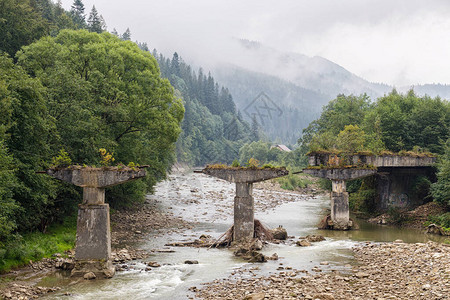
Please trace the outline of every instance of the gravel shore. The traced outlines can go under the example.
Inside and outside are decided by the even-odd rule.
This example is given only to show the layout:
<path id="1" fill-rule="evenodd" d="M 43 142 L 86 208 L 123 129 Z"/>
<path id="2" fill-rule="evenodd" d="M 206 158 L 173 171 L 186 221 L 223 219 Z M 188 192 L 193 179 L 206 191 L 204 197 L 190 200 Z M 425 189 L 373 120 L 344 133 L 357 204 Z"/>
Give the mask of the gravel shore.
<path id="1" fill-rule="evenodd" d="M 198 289 L 192 288 L 199 299 L 319 299 L 323 300 L 338 299 L 378 299 L 450 299 L 450 246 L 432 242 L 411 244 L 396 242 L 383 244 L 368 243 L 353 250 L 358 264 L 353 267 L 352 274 L 341 274 L 335 271 L 329 271 L 325 261 L 311 273 L 283 267 L 276 275 L 255 277 L 251 269 L 239 270 L 227 279 L 211 282 Z"/>

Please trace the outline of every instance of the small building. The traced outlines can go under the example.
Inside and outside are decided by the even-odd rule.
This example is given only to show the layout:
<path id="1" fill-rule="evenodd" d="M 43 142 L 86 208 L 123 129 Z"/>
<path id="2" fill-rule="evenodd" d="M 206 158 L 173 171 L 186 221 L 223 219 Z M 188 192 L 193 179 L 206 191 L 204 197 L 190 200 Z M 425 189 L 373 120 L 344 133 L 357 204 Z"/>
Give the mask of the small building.
<path id="1" fill-rule="evenodd" d="M 272 146 L 271 149 L 274 148 L 276 148 L 280 150 L 280 151 L 287 152 L 291 152 L 292 150 L 287 147 L 288 146 L 281 144 L 277 144 L 279 145 Z"/>

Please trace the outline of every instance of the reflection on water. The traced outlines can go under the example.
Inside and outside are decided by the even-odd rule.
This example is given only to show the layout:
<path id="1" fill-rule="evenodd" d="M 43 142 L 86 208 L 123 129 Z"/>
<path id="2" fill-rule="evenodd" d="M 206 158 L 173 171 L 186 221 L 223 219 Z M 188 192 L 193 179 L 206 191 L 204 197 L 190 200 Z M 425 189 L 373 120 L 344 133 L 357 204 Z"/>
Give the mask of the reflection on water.
<path id="1" fill-rule="evenodd" d="M 280 261 L 270 261 L 264 264 L 258 264 L 260 275 L 275 272 L 280 263 L 298 270 L 309 270 L 323 261 L 328 261 L 329 265 L 320 267 L 325 270 L 339 270 L 345 272 L 353 261 L 351 248 L 361 241 L 371 241 L 380 242 L 401 239 L 407 242 L 425 242 L 429 240 L 442 241 L 441 237 L 422 234 L 417 231 L 370 224 L 359 221 L 360 230 L 350 231 L 333 231 L 317 230 L 316 225 L 330 205 L 329 197 L 318 197 L 314 198 L 293 194 L 297 201 L 284 204 L 264 212 L 256 212 L 255 217 L 271 228 L 282 225 L 293 238 L 286 244 L 270 244 L 265 247 L 263 253 L 269 255 L 277 253 Z M 70 293 L 69 299 L 123 299 L 130 296 L 134 299 L 186 299 L 188 295 L 193 296 L 188 290 L 191 286 L 201 287 L 202 283 L 226 277 L 235 269 L 247 264 L 235 257 L 229 249 L 199 249 L 187 248 L 176 248 L 174 253 L 155 253 L 145 261 L 158 261 L 162 266 L 145 272 L 146 265 L 144 261 L 137 261 L 131 270 L 117 273 L 115 277 L 109 280 L 81 281 L 75 283 L 61 273 L 44 279 L 40 284 L 63 286 L 62 291 L 47 297 L 47 299 L 60 299 L 63 293 Z M 231 209 L 232 194 L 234 186 L 225 182 L 206 177 L 194 177 L 200 175 L 187 175 L 180 181 L 172 176 L 172 180 L 158 185 L 155 197 L 160 201 L 164 209 L 171 207 L 173 211 L 188 220 L 195 218 L 199 222 L 194 229 L 163 236 L 149 235 L 147 241 L 138 247 L 149 250 L 162 248 L 166 242 L 191 240 L 204 233 L 217 237 L 227 230 L 232 222 L 228 212 L 219 214 L 211 222 L 204 216 L 204 212 L 212 213 L 216 216 L 216 211 Z M 326 237 L 326 241 L 315 243 L 310 247 L 298 247 L 293 244 L 298 238 L 310 234 L 320 234 Z M 210 189 L 221 194 L 226 204 L 211 201 Z M 199 260 L 199 265 L 185 265 L 184 260 Z M 196 206 L 188 203 L 198 199 L 202 203 Z M 256 201 L 261 201 L 261 191 L 257 191 Z M 200 191 L 194 193 L 190 192 L 193 186 Z"/>

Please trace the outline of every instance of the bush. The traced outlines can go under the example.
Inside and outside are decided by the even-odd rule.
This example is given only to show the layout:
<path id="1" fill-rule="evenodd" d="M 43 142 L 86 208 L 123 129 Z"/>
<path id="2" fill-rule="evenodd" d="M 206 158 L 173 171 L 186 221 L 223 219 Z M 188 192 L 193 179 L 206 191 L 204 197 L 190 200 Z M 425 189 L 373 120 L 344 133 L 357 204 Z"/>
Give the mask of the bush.
<path id="1" fill-rule="evenodd" d="M 294 174 L 290 174 L 290 175 L 277 179 L 277 180 L 280 184 L 281 188 L 285 189 L 286 190 L 294 190 L 298 188 L 305 188 L 310 184 L 312 183 L 309 179 L 303 178 L 299 176 Z"/>
<path id="2" fill-rule="evenodd" d="M 387 213 L 389 217 L 391 222 L 395 224 L 400 225 L 405 223 L 409 221 L 409 217 L 408 216 L 404 210 L 400 208 L 392 206 L 391 205 L 388 209 Z"/>
<path id="3" fill-rule="evenodd" d="M 448 212 L 441 215 L 435 216 L 430 216 L 429 218 L 431 222 L 441 226 L 445 228 L 450 229 L 450 212 Z"/>

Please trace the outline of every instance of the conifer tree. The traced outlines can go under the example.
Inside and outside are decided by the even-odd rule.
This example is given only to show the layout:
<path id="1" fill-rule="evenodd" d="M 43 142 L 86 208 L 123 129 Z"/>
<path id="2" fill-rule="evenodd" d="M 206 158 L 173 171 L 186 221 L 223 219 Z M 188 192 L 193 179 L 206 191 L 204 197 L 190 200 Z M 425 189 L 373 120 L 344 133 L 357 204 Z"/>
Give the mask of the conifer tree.
<path id="1" fill-rule="evenodd" d="M 74 1 L 71 7 L 71 13 L 74 24 L 79 28 L 85 28 L 86 26 L 86 22 L 85 18 L 86 18 L 85 12 L 85 8 L 83 3 L 82 0 L 74 0 Z"/>
<path id="2" fill-rule="evenodd" d="M 132 40 L 131 39 L 131 32 L 129 28 L 127 28 L 125 32 L 122 34 L 121 39 L 121 40 L 126 41 Z"/>
<path id="3" fill-rule="evenodd" d="M 88 26 L 89 31 L 93 32 L 100 33 L 103 31 L 102 24 L 102 19 L 104 19 L 100 16 L 99 15 L 97 10 L 94 5 L 89 15 L 87 24 Z"/>

